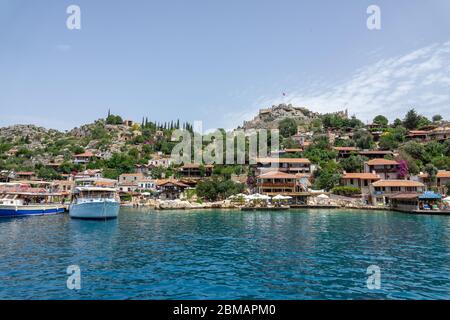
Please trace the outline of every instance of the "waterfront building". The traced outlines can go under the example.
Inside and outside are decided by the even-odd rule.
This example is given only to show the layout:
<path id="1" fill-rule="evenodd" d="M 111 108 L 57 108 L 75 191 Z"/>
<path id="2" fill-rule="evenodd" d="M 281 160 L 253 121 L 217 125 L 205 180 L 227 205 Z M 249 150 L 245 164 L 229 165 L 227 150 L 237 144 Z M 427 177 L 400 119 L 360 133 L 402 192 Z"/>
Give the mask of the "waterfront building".
<path id="1" fill-rule="evenodd" d="M 438 192 L 445 194 L 449 192 L 446 187 L 449 182 L 450 184 L 450 171 L 438 171 L 436 175 L 436 180 L 435 182 L 430 180 L 429 175 L 428 173 L 423 173 L 423 172 L 412 178 L 415 180 L 423 183 L 429 187 L 429 188 L 434 187 L 436 187 Z"/>
<path id="2" fill-rule="evenodd" d="M 292 197 L 292 203 L 299 204 L 306 204 L 309 193 L 308 190 L 310 183 L 306 174 L 291 174 L 279 171 L 270 171 L 257 176 L 257 189 L 259 194 L 261 194 L 273 197 L 279 195 L 288 196 Z"/>
<path id="3" fill-rule="evenodd" d="M 137 182 L 133 182 L 129 183 L 119 183 L 118 188 L 118 189 L 120 193 L 133 193 L 137 192 L 138 188 L 139 187 Z"/>
<path id="4" fill-rule="evenodd" d="M 373 173 L 380 176 L 381 179 L 388 180 L 394 179 L 394 180 L 399 178 L 399 171 L 400 165 L 397 161 L 393 160 L 383 159 L 373 159 L 365 162 L 364 167 L 364 171 L 367 173 Z"/>
<path id="5" fill-rule="evenodd" d="M 431 191 L 428 191 L 421 194 L 417 193 L 402 193 L 395 195 L 390 198 L 391 202 L 391 208 L 398 211 L 408 212 L 423 213 L 436 213 L 440 212 L 448 214 L 450 212 L 447 206 L 443 204 L 442 195 L 435 193 Z"/>
<path id="6" fill-rule="evenodd" d="M 294 174 L 301 174 L 310 175 L 314 172 L 314 167 L 308 159 L 304 158 L 258 158 L 256 161 L 256 174 L 259 175 L 271 171 L 280 171 L 285 173 Z"/>
<path id="7" fill-rule="evenodd" d="M 65 201 L 70 199 L 72 193 L 74 189 L 75 183 L 74 181 L 66 180 L 55 180 L 51 182 L 51 192 L 53 193 L 57 193 L 61 194 Z"/>
<path id="8" fill-rule="evenodd" d="M 177 180 L 171 179 L 164 179 L 162 180 L 158 180 L 156 184 L 157 188 L 160 193 L 160 199 L 165 200 L 172 200 L 179 199 L 181 195 L 189 186 Z"/>
<path id="9" fill-rule="evenodd" d="M 344 172 L 341 178 L 341 182 L 342 186 L 350 186 L 360 188 L 362 196 L 370 194 L 370 187 L 372 183 L 381 179 L 377 174 L 371 173 L 350 173 Z"/>
<path id="10" fill-rule="evenodd" d="M 138 181 L 137 182 L 138 190 L 140 191 L 151 190 L 155 190 L 156 188 L 156 181 L 152 179 L 143 179 Z"/>
<path id="11" fill-rule="evenodd" d="M 413 194 L 417 193 L 421 193 L 425 191 L 425 185 L 419 181 L 405 180 L 380 180 L 371 184 L 370 189 L 372 204 L 375 205 L 390 205 L 390 197 L 403 193 L 403 194 L 408 193 Z"/>
<path id="12" fill-rule="evenodd" d="M 446 186 L 450 183 L 450 171 L 439 171 L 436 175 L 436 180 L 438 191 L 444 194 L 448 194 L 450 191 L 450 190 L 446 190 Z"/>

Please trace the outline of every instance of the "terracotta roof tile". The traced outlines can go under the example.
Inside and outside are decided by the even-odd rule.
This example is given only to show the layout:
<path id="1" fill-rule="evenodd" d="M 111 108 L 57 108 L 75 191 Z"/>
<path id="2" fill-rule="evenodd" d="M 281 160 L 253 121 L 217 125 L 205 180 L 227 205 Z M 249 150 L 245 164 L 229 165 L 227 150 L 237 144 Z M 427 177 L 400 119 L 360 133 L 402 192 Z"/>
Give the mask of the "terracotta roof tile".
<path id="1" fill-rule="evenodd" d="M 310 160 L 305 158 L 258 158 L 256 161 L 259 163 L 297 163 L 310 164 Z"/>
<path id="2" fill-rule="evenodd" d="M 438 177 L 436 178 L 450 178 L 450 171 L 441 171 L 439 172 L 438 172 L 436 176 Z"/>
<path id="3" fill-rule="evenodd" d="M 379 180 L 381 181 L 374 182 L 373 185 L 375 187 L 424 187 L 424 184 L 417 181 L 407 180 Z"/>
<path id="4" fill-rule="evenodd" d="M 380 180 L 380 178 L 378 175 L 371 173 L 347 173 L 342 176 L 342 179 L 354 179 L 371 180 Z"/>
<path id="5" fill-rule="evenodd" d="M 370 166 L 379 165 L 399 165 L 399 163 L 398 162 L 394 160 L 382 159 L 374 159 L 369 161 L 366 163 Z"/>

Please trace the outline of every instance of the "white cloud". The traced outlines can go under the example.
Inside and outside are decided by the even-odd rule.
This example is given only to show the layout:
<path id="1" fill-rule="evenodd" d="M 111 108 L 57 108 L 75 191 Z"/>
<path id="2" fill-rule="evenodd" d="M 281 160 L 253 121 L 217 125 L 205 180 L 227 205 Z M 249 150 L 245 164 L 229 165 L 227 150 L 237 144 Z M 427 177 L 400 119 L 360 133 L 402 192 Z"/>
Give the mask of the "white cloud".
<path id="1" fill-rule="evenodd" d="M 419 112 L 429 117 L 438 112 L 446 118 L 450 118 L 450 42 L 434 44 L 416 50 L 407 54 L 390 58 L 384 59 L 355 71 L 348 79 L 331 85 L 325 82 L 319 83 L 297 90 L 292 90 L 289 94 L 289 103 L 298 106 L 304 106 L 314 111 L 323 112 L 334 112 L 347 107 L 350 113 L 365 121 L 369 121 L 379 114 L 384 114 L 392 120 L 398 117 L 402 118 L 409 108 L 414 108 Z M 261 98 L 250 108 L 252 112 L 242 112 L 227 115 L 228 121 L 234 119 L 241 125 L 243 116 L 249 119 L 255 115 L 258 109 L 285 102 L 273 97 L 271 98 Z M 250 113 L 254 115 L 248 117 Z"/>

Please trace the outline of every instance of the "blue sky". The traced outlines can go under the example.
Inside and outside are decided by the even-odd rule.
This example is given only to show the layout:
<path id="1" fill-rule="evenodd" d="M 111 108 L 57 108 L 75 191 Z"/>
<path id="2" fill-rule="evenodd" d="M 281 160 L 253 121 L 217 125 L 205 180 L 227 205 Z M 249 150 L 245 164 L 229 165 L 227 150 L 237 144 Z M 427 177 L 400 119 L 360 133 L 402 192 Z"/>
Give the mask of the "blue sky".
<path id="1" fill-rule="evenodd" d="M 0 0 L 0 126 L 21 123 L 31 123 L 59 129 L 69 129 L 105 116 L 108 108 L 128 119 L 139 121 L 145 116 L 158 121 L 178 119 L 193 121 L 202 119 L 205 128 L 232 128 L 253 117 L 258 109 L 285 102 L 323 112 L 336 111 L 345 107 L 365 121 L 380 113 L 386 114 L 389 118 L 402 117 L 411 106 L 429 117 L 438 112 L 449 118 L 450 102 L 450 0 L 398 0 L 394 1 L 334 0 L 323 1 L 277 0 L 193 0 L 187 1 L 93 0 Z M 367 6 L 375 4 L 381 8 L 382 30 L 371 31 L 366 28 Z M 81 30 L 67 30 L 66 25 L 66 9 L 71 3 L 81 7 Z"/>

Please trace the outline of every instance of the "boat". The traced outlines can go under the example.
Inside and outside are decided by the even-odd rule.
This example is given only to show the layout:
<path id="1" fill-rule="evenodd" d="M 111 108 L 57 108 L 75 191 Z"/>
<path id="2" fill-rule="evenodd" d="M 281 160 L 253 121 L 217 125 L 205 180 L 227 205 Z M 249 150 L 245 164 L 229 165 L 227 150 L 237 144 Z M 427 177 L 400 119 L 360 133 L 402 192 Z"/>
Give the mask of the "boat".
<path id="1" fill-rule="evenodd" d="M 69 214 L 71 218 L 80 219 L 95 219 L 99 220 L 108 219 L 114 219 L 118 217 L 120 206 L 120 200 L 116 188 L 96 187 L 87 186 L 85 187 L 78 187 L 74 189 L 72 202 L 69 209 Z"/>
<path id="2" fill-rule="evenodd" d="M 54 199 L 59 198 L 61 194 L 50 193 L 44 190 L 33 188 L 22 188 L 18 190 L 3 190 L 0 193 L 0 218 L 24 217 L 29 216 L 52 215 L 66 212 L 66 206 L 62 203 L 55 203 Z"/>

